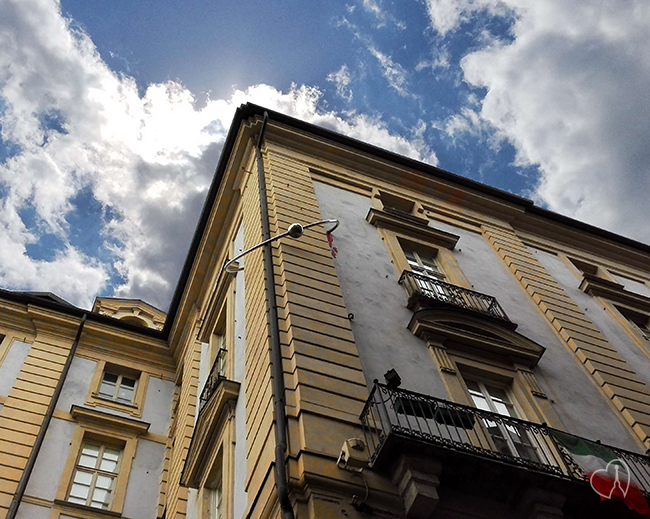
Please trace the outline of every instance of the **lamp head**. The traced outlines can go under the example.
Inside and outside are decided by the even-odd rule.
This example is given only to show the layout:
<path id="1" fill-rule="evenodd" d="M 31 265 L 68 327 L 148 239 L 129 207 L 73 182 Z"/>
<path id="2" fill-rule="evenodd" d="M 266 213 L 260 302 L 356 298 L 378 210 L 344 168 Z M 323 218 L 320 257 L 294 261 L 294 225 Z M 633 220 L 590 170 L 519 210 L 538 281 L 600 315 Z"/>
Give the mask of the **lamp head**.
<path id="1" fill-rule="evenodd" d="M 241 271 L 240 265 L 238 261 L 233 261 L 226 265 L 225 270 L 227 273 L 232 274 L 236 274 L 240 269 Z"/>
<path id="2" fill-rule="evenodd" d="M 401 378 L 397 372 L 393 367 L 385 373 L 384 376 L 386 384 L 389 389 L 394 389 L 398 388 L 401 384 Z"/>
<path id="3" fill-rule="evenodd" d="M 296 239 L 300 238 L 303 234 L 304 230 L 302 225 L 298 223 L 292 223 L 288 228 L 287 232 L 289 236 L 295 239 Z"/>

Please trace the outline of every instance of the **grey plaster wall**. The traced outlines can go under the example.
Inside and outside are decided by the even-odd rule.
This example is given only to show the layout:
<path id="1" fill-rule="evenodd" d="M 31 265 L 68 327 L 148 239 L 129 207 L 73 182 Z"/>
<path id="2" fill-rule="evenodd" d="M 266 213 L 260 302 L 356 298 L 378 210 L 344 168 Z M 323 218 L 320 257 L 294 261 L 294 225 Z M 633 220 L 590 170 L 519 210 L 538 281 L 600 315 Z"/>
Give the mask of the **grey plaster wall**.
<path id="1" fill-rule="evenodd" d="M 79 357 L 75 357 L 72 362 L 71 366 L 63 386 L 61 394 L 57 404 L 57 409 L 69 412 L 72 405 L 83 405 L 89 392 L 91 381 L 97 365 L 95 361 Z"/>
<path id="2" fill-rule="evenodd" d="M 150 376 L 147 389 L 142 416 L 142 420 L 151 424 L 149 431 L 156 434 L 167 435 L 168 431 L 174 388 L 174 382 Z"/>
<path id="3" fill-rule="evenodd" d="M 623 276 L 618 275 L 614 275 L 614 278 L 625 287 L 625 289 L 634 293 L 642 295 L 646 297 L 650 297 L 650 288 L 643 283 L 631 279 Z"/>
<path id="4" fill-rule="evenodd" d="M 56 497 L 56 493 L 69 452 L 71 438 L 77 423 L 53 418 L 49 426 L 28 484 L 26 490 L 26 495 L 51 500 Z"/>
<path id="5" fill-rule="evenodd" d="M 133 460 L 124 503 L 124 515 L 128 517 L 147 519 L 154 519 L 156 515 L 160 480 L 164 457 L 165 445 L 147 440 L 139 439 L 135 456 Z"/>
<path id="6" fill-rule="evenodd" d="M 540 262 L 553 276 L 593 323 L 599 328 L 607 340 L 646 383 L 650 388 L 650 359 L 647 352 L 638 345 L 612 316 L 589 295 L 579 289 L 580 280 L 564 263 L 560 258 L 541 250 L 531 249 Z M 639 450 L 635 445 L 634 450 Z"/>
<path id="7" fill-rule="evenodd" d="M 234 379 L 241 384 L 239 395 L 236 405 L 235 414 L 235 432 L 236 438 L 234 450 L 234 482 L 233 511 L 234 517 L 243 517 L 246 509 L 248 500 L 245 488 L 246 472 L 246 423 L 245 418 L 246 414 L 245 359 L 245 336 L 246 332 L 245 311 L 245 271 L 242 270 L 236 274 L 235 285 L 234 318 L 234 348 L 233 357 Z M 243 225 L 241 225 L 236 236 L 234 243 L 235 254 L 241 253 L 244 247 L 244 240 Z M 244 266 L 245 257 L 240 260 L 240 266 Z"/>
<path id="8" fill-rule="evenodd" d="M 335 265 L 347 310 L 355 315 L 351 325 L 368 385 L 376 378 L 383 382 L 383 373 L 394 367 L 401 376 L 403 388 L 446 398 L 446 390 L 423 342 L 414 336 L 406 327 L 413 313 L 406 308 L 407 299 L 405 291 L 398 283 L 398 275 L 390 260 L 387 250 L 376 228 L 368 223 L 365 218 L 371 206 L 369 198 L 321 183 L 315 182 L 314 187 L 323 218 L 337 218 L 342 223 L 333 235 L 338 252 Z"/>
<path id="9" fill-rule="evenodd" d="M 431 225 L 437 228 L 461 236 L 453 255 L 463 273 L 476 291 L 496 297 L 512 321 L 518 324 L 517 332 L 545 347 L 545 352 L 535 370 L 536 378 L 546 393 L 554 403 L 554 408 L 567 431 L 622 447 L 636 448 L 635 442 L 622 424 L 614 411 L 595 385 L 590 374 L 580 365 L 572 351 L 560 340 L 549 322 L 512 274 L 503 263 L 489 243 L 479 234 L 441 222 L 432 220 Z M 556 277 L 555 269 L 548 272 Z"/>
<path id="10" fill-rule="evenodd" d="M 149 432 L 166 435 L 168 431 L 171 405 L 174 388 L 174 382 L 151 376 L 148 383 L 141 420 L 150 423 Z M 61 395 L 57 404 L 57 409 L 69 412 L 72 405 L 85 406 L 85 402 L 89 392 L 91 381 L 97 365 L 96 361 L 75 356 L 63 387 Z M 110 414 L 131 418 L 131 414 L 101 407 L 92 407 L 95 409 Z"/>
<path id="11" fill-rule="evenodd" d="M 406 308 L 406 292 L 397 284 L 398 276 L 390 260 L 388 251 L 375 227 L 364 221 L 371 204 L 369 198 L 320 183 L 314 183 L 323 218 L 339 218 L 341 225 L 334 234 L 338 254 L 335 263 L 347 310 L 356 316 L 351 324 L 368 385 L 375 377 L 383 381 L 383 374 L 393 366 L 402 377 L 402 387 L 444 398 L 448 396 L 425 344 L 406 329 L 413 313 Z M 572 433 L 628 448 L 637 448 L 634 441 L 584 369 L 555 333 L 551 325 L 496 254 L 488 242 L 480 234 L 433 220 L 431 226 L 460 236 L 454 255 L 463 273 L 477 291 L 496 297 L 512 321 L 519 325 L 517 332 L 545 347 L 546 351 L 535 371 L 539 383 L 554 402 L 554 407 L 565 428 Z"/>
<path id="12" fill-rule="evenodd" d="M 16 516 L 19 519 L 49 519 L 51 510 L 52 509 L 28 503 L 21 503 Z"/>
<path id="13" fill-rule="evenodd" d="M 186 513 L 186 519 L 198 519 L 199 511 L 198 490 L 189 488 L 188 491 L 188 495 Z"/>
<path id="14" fill-rule="evenodd" d="M 7 396 L 12 388 L 24 362 L 28 355 L 32 345 L 21 341 L 14 340 L 11 345 L 0 367 L 0 396 Z"/>

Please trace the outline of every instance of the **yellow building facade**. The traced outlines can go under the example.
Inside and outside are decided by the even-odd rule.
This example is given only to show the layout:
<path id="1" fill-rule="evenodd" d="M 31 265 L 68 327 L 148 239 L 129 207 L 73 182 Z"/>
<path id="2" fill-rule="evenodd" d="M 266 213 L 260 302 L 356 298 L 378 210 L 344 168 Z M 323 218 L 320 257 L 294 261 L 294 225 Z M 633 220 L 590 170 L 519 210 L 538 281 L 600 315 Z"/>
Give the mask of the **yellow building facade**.
<path id="1" fill-rule="evenodd" d="M 541 209 L 524 199 L 253 105 L 238 109 L 168 313 L 137 300 L 98 298 L 91 312 L 75 308 L 51 294 L 0 291 L 0 518 L 60 519 L 101 517 L 210 519 L 217 518 L 526 518 L 639 517 L 650 486 L 650 288 L 650 247 Z M 575 454 L 578 447 L 617 461 L 621 477 L 634 488 L 619 499 L 601 499 Z"/>

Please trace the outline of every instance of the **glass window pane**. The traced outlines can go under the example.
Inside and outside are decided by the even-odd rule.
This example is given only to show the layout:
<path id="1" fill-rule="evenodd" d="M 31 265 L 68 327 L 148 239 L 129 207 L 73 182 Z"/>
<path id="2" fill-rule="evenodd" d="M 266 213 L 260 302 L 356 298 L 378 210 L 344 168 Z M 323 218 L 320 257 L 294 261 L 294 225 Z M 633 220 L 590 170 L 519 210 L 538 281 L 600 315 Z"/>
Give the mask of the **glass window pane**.
<path id="1" fill-rule="evenodd" d="M 116 473 L 118 464 L 117 461 L 103 459 L 99 468 L 100 468 L 100 470 L 108 472 L 112 472 Z"/>
<path id="2" fill-rule="evenodd" d="M 101 489 L 107 490 L 111 490 L 114 480 L 114 478 L 106 476 L 100 475 L 98 475 L 97 478 L 95 487 Z"/>
<path id="3" fill-rule="evenodd" d="M 118 401 L 126 403 L 131 403 L 133 400 L 133 396 L 134 392 L 133 389 L 126 387 L 122 387 L 118 390 L 117 399 Z"/>
<path id="4" fill-rule="evenodd" d="M 104 503 L 108 504 L 110 501 L 110 494 L 111 494 L 110 490 L 108 490 L 96 488 L 94 491 L 92 500 L 97 502 Z"/>
<path id="5" fill-rule="evenodd" d="M 106 459 L 116 461 L 120 458 L 119 457 L 121 451 L 118 449 L 110 448 L 108 447 L 104 449 L 103 459 Z"/>
<path id="6" fill-rule="evenodd" d="M 86 498 L 87 499 L 90 488 L 89 486 L 80 485 L 76 484 L 73 484 L 70 492 L 70 496 L 76 498 L 81 499 L 85 502 Z"/>
<path id="7" fill-rule="evenodd" d="M 68 501 L 72 503 L 85 505 L 86 503 L 86 499 L 83 499 L 72 496 L 71 495 L 68 499 Z"/>
<path id="8" fill-rule="evenodd" d="M 103 378 L 103 382 L 111 383 L 113 384 L 117 383 L 118 375 L 110 373 L 104 373 Z"/>
<path id="9" fill-rule="evenodd" d="M 99 393 L 100 395 L 105 396 L 111 398 L 114 396 L 115 392 L 115 385 L 109 383 L 103 382 L 100 386 Z"/>
<path id="10" fill-rule="evenodd" d="M 92 474 L 84 471 L 78 470 L 77 470 L 74 476 L 73 481 L 76 483 L 89 486 L 91 484 L 92 478 Z"/>
<path id="11" fill-rule="evenodd" d="M 99 452 L 99 446 L 86 444 L 82 449 L 82 453 L 79 460 L 78 465 L 85 467 L 91 468 L 95 468 L 97 464 L 97 459 Z"/>
<path id="12" fill-rule="evenodd" d="M 121 387 L 134 388 L 136 383 L 136 380 L 131 378 L 123 377 L 121 383 Z"/>

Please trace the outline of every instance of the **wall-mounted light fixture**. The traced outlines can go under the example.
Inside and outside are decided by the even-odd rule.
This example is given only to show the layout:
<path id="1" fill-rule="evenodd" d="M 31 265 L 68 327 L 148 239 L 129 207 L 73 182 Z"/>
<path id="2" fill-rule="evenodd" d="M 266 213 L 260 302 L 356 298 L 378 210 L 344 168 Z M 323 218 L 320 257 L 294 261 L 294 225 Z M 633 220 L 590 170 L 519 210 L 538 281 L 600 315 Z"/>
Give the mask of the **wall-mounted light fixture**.
<path id="1" fill-rule="evenodd" d="M 303 236 L 304 230 L 318 225 L 333 224 L 335 225 L 325 232 L 332 233 L 340 224 L 339 220 L 335 219 L 326 219 L 305 225 L 298 223 L 293 223 L 289 226 L 287 231 L 262 242 L 242 252 L 224 264 L 223 270 L 228 273 L 233 274 L 237 272 L 241 269 L 237 260 L 249 253 L 263 246 L 286 236 L 296 239 L 298 239 Z"/>

